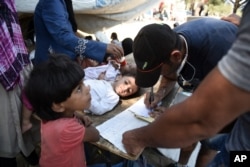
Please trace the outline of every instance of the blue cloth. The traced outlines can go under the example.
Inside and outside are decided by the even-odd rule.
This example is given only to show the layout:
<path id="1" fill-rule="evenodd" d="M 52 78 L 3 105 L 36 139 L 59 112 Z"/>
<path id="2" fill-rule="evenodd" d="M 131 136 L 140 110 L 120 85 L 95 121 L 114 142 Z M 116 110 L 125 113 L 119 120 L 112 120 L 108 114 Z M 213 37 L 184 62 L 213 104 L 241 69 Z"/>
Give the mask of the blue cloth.
<path id="1" fill-rule="evenodd" d="M 104 58 L 106 52 L 107 44 L 95 41 L 92 41 L 77 37 L 74 32 L 71 25 L 64 0 L 39 0 L 35 10 L 34 17 L 35 28 L 36 40 L 36 49 L 34 61 L 34 64 L 37 64 L 47 60 L 49 53 L 62 53 L 67 55 L 74 59 L 79 55 L 85 56 L 92 59 L 99 61 L 97 62 L 102 62 Z"/>
<path id="2" fill-rule="evenodd" d="M 209 142 L 205 144 L 208 144 L 210 148 L 211 148 L 218 151 L 217 155 L 215 157 L 207 166 L 208 167 L 216 167 L 223 166 L 228 167 L 229 165 L 230 159 L 230 155 L 228 151 L 226 149 L 225 144 L 227 139 L 229 135 L 227 134 L 222 134 L 218 135 L 213 138 L 209 139 Z"/>
<path id="3" fill-rule="evenodd" d="M 237 26 L 229 22 L 213 18 L 201 18 L 199 19 L 193 20 L 180 25 L 175 28 L 174 27 L 174 31 L 181 35 L 186 39 L 188 47 L 188 56 L 187 60 L 195 69 L 195 74 L 194 78 L 198 81 L 202 81 L 207 74 L 216 66 L 218 62 L 227 52 L 236 38 L 236 34 L 238 30 Z M 180 74 L 187 79 L 191 79 L 193 75 L 194 70 L 190 66 L 190 65 L 186 63 L 183 69 Z"/>

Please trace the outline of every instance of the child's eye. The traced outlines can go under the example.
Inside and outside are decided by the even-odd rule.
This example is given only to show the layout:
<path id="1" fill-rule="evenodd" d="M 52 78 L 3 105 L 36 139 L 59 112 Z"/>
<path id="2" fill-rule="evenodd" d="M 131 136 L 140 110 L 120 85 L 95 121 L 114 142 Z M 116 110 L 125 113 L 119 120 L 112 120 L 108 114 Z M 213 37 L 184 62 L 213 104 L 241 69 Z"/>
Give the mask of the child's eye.
<path id="1" fill-rule="evenodd" d="M 77 92 L 81 92 L 82 90 L 82 88 L 83 84 L 79 84 L 81 85 L 78 85 L 77 90 Z"/>

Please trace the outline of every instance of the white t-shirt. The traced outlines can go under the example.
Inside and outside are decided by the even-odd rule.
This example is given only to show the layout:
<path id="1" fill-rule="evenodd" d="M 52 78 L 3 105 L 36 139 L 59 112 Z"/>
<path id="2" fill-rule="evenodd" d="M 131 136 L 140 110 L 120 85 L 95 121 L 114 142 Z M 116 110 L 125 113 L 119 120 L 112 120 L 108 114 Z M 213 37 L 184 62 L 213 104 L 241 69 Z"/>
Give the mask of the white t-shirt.
<path id="1" fill-rule="evenodd" d="M 85 111 L 96 115 L 101 115 L 111 110 L 117 105 L 119 101 L 119 97 L 117 93 L 114 90 L 110 82 L 103 80 L 94 80 L 90 79 L 92 80 L 84 80 L 84 84 L 90 86 L 91 101 L 91 105 L 89 109 Z"/>

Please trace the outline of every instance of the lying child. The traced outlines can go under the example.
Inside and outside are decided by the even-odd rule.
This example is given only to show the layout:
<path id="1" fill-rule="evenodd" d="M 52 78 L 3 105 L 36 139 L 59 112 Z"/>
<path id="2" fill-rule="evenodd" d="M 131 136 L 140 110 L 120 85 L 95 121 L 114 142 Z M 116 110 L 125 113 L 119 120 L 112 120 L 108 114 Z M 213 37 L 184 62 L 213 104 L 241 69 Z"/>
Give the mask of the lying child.
<path id="1" fill-rule="evenodd" d="M 99 140 L 99 133 L 95 127 L 91 126 L 91 120 L 79 111 L 89 108 L 91 99 L 88 86 L 84 85 L 83 81 L 84 73 L 81 67 L 75 62 L 69 59 L 69 57 L 62 55 L 55 56 L 51 56 L 48 61 L 34 67 L 27 84 L 25 88 L 25 93 L 35 112 L 41 118 L 41 155 L 39 163 L 41 167 L 59 167 L 79 166 L 86 167 L 84 148 L 83 142 L 95 142 Z"/>
<path id="2" fill-rule="evenodd" d="M 128 97 L 134 94 L 139 91 L 139 87 L 135 84 L 135 73 L 131 73 L 127 72 L 129 73 L 125 73 L 122 75 L 117 75 L 114 81 L 112 82 L 104 80 L 98 80 L 90 79 L 84 80 L 85 84 L 90 86 L 91 102 L 91 103 L 90 107 L 86 110 L 84 110 L 88 113 L 91 113 L 97 115 L 101 115 L 113 109 L 118 103 L 120 98 Z M 103 73 L 99 74 L 103 76 Z"/>

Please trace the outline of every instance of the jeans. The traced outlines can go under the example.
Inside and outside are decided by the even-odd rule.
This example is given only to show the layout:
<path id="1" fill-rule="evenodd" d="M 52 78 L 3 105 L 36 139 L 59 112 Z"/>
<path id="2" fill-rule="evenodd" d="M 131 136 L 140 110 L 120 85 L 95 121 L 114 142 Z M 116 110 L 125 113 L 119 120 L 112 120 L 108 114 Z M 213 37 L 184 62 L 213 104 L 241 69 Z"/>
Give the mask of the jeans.
<path id="1" fill-rule="evenodd" d="M 217 155 L 215 157 L 207 166 L 208 167 L 229 167 L 230 159 L 230 155 L 228 151 L 226 149 L 225 144 L 227 139 L 229 135 L 227 134 L 219 134 L 212 138 L 211 138 L 204 143 L 211 149 L 213 149 L 218 151 Z"/>

